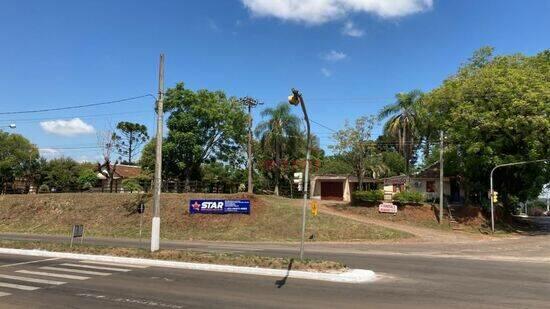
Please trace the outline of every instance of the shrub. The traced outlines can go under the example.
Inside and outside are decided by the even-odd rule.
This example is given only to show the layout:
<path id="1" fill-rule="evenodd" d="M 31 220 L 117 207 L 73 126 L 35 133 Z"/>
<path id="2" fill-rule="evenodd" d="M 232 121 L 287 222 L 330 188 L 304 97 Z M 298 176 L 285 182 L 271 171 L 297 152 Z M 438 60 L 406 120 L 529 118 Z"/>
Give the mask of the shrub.
<path id="1" fill-rule="evenodd" d="M 122 182 L 122 186 L 125 191 L 134 192 L 134 191 L 139 192 L 144 190 L 137 180 L 133 178 L 128 178 L 130 179 L 124 179 Z"/>
<path id="2" fill-rule="evenodd" d="M 368 191 L 356 191 L 352 193 L 352 203 L 356 205 L 371 204 L 375 203 L 384 199 L 384 192 L 381 190 L 372 190 Z"/>
<path id="3" fill-rule="evenodd" d="M 47 184 L 43 184 L 39 186 L 38 193 L 49 193 L 50 191 L 50 189 L 48 185 Z"/>
<path id="4" fill-rule="evenodd" d="M 424 196 L 421 192 L 413 191 L 402 191 L 404 192 L 399 192 L 395 194 L 394 193 L 393 200 L 400 203 L 415 203 L 417 204 L 422 202 L 425 200 Z"/>

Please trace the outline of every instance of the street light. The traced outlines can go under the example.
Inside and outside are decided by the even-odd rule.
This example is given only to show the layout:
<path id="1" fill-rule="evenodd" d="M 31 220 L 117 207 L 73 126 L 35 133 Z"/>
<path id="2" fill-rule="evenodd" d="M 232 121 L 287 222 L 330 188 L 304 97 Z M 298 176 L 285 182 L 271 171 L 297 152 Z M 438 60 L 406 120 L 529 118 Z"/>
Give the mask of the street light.
<path id="1" fill-rule="evenodd" d="M 550 159 L 540 159 L 542 160 L 524 161 L 517 162 L 502 164 L 498 165 L 493 168 L 490 173 L 490 195 L 491 217 L 491 227 L 493 234 L 495 230 L 494 223 L 494 201 L 493 196 L 494 198 L 493 181 L 493 174 L 496 169 L 500 167 L 519 165 L 541 162 L 550 162 Z"/>
<path id="2" fill-rule="evenodd" d="M 16 129 L 16 124 L 14 123 L 12 123 L 6 126 L 1 126 L 4 127 L 12 129 Z"/>
<path id="3" fill-rule="evenodd" d="M 306 121 L 307 131 L 307 144 L 306 159 L 304 181 L 304 194 L 303 198 L 302 221 L 301 246 L 300 247 L 300 260 L 303 260 L 304 252 L 305 227 L 306 221 L 306 216 L 308 188 L 309 179 L 308 178 L 309 169 L 310 153 L 310 124 L 305 105 L 302 95 L 297 89 L 292 88 L 291 93 L 293 94 L 288 97 L 288 102 L 292 105 L 296 106 L 300 104 Z"/>

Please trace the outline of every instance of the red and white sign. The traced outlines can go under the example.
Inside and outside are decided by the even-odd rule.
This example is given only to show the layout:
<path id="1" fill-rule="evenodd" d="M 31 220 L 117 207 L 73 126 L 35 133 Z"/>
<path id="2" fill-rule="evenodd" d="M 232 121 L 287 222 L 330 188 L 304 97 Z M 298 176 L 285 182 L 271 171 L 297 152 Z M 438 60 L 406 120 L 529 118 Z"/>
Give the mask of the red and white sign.
<path id="1" fill-rule="evenodd" d="M 379 205 L 379 212 L 382 213 L 388 213 L 397 214 L 397 210 L 398 210 L 397 206 L 391 203 L 383 203 Z"/>

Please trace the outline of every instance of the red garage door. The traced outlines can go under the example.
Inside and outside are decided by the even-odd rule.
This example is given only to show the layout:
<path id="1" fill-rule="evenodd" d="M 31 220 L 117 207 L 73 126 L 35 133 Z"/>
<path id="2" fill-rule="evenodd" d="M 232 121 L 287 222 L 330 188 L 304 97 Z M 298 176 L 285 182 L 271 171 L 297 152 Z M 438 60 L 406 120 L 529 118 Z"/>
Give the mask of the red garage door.
<path id="1" fill-rule="evenodd" d="M 339 200 L 339 201 L 343 200 L 343 187 L 344 183 L 342 182 L 321 182 L 321 199 L 324 200 Z"/>

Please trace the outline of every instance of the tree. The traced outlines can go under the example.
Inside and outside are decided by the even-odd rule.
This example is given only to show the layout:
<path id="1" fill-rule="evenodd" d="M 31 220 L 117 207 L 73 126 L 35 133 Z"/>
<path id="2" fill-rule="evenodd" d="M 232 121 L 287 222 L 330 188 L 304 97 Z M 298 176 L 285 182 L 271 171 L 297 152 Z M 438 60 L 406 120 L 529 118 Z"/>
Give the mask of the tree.
<path id="1" fill-rule="evenodd" d="M 300 128 L 300 122 L 299 118 L 291 113 L 289 105 L 285 103 L 281 103 L 274 108 L 267 108 L 261 112 L 261 116 L 267 119 L 259 123 L 256 128 L 255 133 L 260 142 L 261 149 L 267 164 L 263 165 L 264 169 L 271 173 L 274 181 L 274 191 L 275 195 L 279 196 L 279 183 L 284 168 L 289 165 L 289 162 L 296 158 L 297 153 L 302 136 Z"/>
<path id="2" fill-rule="evenodd" d="M 120 156 L 120 159 L 127 158 L 127 161 L 121 161 L 126 164 L 132 165 L 133 163 L 132 159 L 139 153 L 140 148 L 149 138 L 146 126 L 138 123 L 126 122 L 119 122 L 117 125 L 117 130 L 113 134 L 114 145 L 116 149 Z"/>
<path id="3" fill-rule="evenodd" d="M 45 184 L 51 189 L 55 189 L 56 192 L 68 192 L 80 189 L 79 178 L 81 170 L 79 163 L 72 159 L 67 157 L 60 157 L 45 162 L 44 166 L 42 166 L 42 171 L 41 184 Z"/>
<path id="4" fill-rule="evenodd" d="M 198 90 L 197 92 L 185 88 L 183 83 L 178 83 L 175 87 L 167 90 L 165 100 L 165 110 L 170 113 L 167 121 L 168 133 L 163 146 L 163 157 L 164 169 L 170 170 L 173 175 L 184 179 L 188 188 L 193 171 L 199 171 L 202 163 L 217 160 L 227 162 L 238 160 L 238 154 L 243 152 L 247 134 L 246 124 L 248 119 L 243 106 L 234 98 L 227 97 L 225 93 L 221 91 Z"/>
<path id="5" fill-rule="evenodd" d="M 114 177 L 118 163 L 119 163 L 117 159 L 114 164 L 110 161 L 115 147 L 115 135 L 110 131 L 98 132 L 98 146 L 102 149 L 103 153 L 103 163 L 97 162 L 97 171 L 101 174 L 107 179 L 110 193 L 114 192 L 113 191 Z"/>
<path id="6" fill-rule="evenodd" d="M 486 49 L 476 52 L 469 62 L 440 86 L 429 93 L 425 99 L 430 118 L 438 125 L 437 129 L 445 131 L 447 150 L 447 155 L 453 155 L 452 162 L 462 179 L 466 190 L 479 196 L 485 196 L 489 186 L 489 172 L 496 164 L 550 158 L 550 79 L 550 50 L 543 51 L 535 56 L 529 57 L 520 54 L 494 57 Z M 550 182 L 550 164 L 534 164 L 516 167 L 504 168 L 495 172 L 495 189 L 507 204 L 518 198 L 524 200 L 536 197 L 544 184 Z"/>
<path id="7" fill-rule="evenodd" d="M 386 151 L 381 153 L 383 163 L 387 166 L 388 170 L 387 172 L 387 176 L 394 176 L 404 174 L 406 171 L 406 165 L 405 160 L 402 155 L 397 152 L 393 151 Z"/>
<path id="8" fill-rule="evenodd" d="M 418 111 L 420 107 L 423 94 L 420 90 L 413 90 L 409 92 L 396 94 L 396 103 L 384 106 L 378 116 L 380 121 L 389 117 L 384 126 L 384 133 L 389 135 L 397 139 L 398 150 L 402 153 L 406 163 L 406 172 L 409 173 L 409 166 L 418 142 L 418 130 L 419 122 Z"/>
<path id="9" fill-rule="evenodd" d="M 336 132 L 334 138 L 337 144 L 329 146 L 335 153 L 344 157 L 350 162 L 358 179 L 358 189 L 361 190 L 364 188 L 364 179 L 368 174 L 372 177 L 374 172 L 381 172 L 383 168 L 381 161 L 372 156 L 378 156 L 378 153 L 375 142 L 371 140 L 372 130 L 375 123 L 375 117 L 370 117 L 364 116 L 356 119 L 354 126 L 350 126 L 346 121 L 345 128 Z"/>
<path id="10" fill-rule="evenodd" d="M 17 177 L 22 177 L 26 176 L 27 181 L 31 181 L 34 174 L 33 172 L 37 164 L 39 156 L 38 150 L 36 146 L 30 143 L 31 142 L 21 135 L 7 133 L 0 130 L 0 183 L 2 193 L 5 193 L 8 183 L 12 182 Z"/>
<path id="11" fill-rule="evenodd" d="M 97 175 L 93 168 L 83 165 L 81 165 L 79 174 L 78 175 L 78 179 L 79 189 L 84 190 L 92 188 L 94 185 L 98 180 Z"/>
<path id="12" fill-rule="evenodd" d="M 323 175 L 338 174 L 342 174 L 347 175 L 353 173 L 353 169 L 352 165 L 348 162 L 341 156 L 331 156 L 325 158 L 322 162 L 317 174 Z"/>

